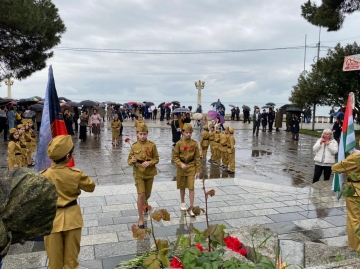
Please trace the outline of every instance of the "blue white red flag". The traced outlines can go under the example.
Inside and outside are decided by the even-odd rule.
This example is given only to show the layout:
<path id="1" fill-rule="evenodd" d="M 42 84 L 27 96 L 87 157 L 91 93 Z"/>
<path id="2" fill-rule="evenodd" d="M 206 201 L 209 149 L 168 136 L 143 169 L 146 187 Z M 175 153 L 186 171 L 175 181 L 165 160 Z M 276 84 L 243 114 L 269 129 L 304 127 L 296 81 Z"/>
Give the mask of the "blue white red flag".
<path id="1" fill-rule="evenodd" d="M 46 89 L 45 99 L 40 130 L 35 165 L 35 170 L 38 172 L 43 170 L 51 166 L 51 161 L 47 153 L 47 149 L 48 145 L 52 138 L 61 135 L 67 135 L 66 127 L 63 119 L 63 115 L 60 106 L 60 104 L 57 93 L 53 73 L 52 66 L 49 67 L 47 88 Z M 74 162 L 73 160 L 66 166 L 70 167 L 74 166 Z"/>

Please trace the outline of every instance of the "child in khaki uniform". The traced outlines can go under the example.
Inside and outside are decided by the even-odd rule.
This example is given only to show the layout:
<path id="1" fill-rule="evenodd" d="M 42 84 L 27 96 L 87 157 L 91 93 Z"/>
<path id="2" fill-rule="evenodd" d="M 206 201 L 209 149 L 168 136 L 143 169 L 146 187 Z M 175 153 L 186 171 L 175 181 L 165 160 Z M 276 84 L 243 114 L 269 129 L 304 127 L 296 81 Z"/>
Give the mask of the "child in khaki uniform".
<path id="1" fill-rule="evenodd" d="M 181 200 L 181 204 L 180 206 L 181 210 L 187 210 L 185 202 L 185 189 L 188 188 L 189 190 L 190 206 L 188 210 L 191 217 L 195 217 L 195 215 L 192 211 L 194 204 L 194 199 L 195 195 L 194 190 L 194 185 L 195 177 L 198 178 L 200 174 L 200 156 L 199 151 L 198 144 L 195 140 L 191 139 L 192 131 L 192 127 L 190 123 L 185 123 L 182 129 L 184 138 L 177 142 L 174 149 L 173 156 L 173 160 L 177 165 L 177 187 L 180 191 Z"/>
<path id="2" fill-rule="evenodd" d="M 215 161 L 215 153 L 214 151 L 215 147 L 214 138 L 215 140 L 215 135 L 214 124 L 210 123 L 212 124 L 209 124 L 210 131 L 209 134 L 210 153 L 211 153 L 210 157 L 209 162 L 212 162 L 211 163 Z"/>
<path id="3" fill-rule="evenodd" d="M 133 166 L 133 174 L 138 195 L 137 204 L 139 216 L 138 227 L 142 229 L 145 228 L 143 216 L 143 207 L 145 204 L 145 200 L 149 199 L 151 195 L 152 187 L 155 175 L 157 175 L 156 165 L 159 161 L 159 157 L 156 145 L 153 141 L 147 140 L 148 132 L 148 127 L 144 124 L 140 124 L 136 127 L 137 135 L 137 141 L 131 147 L 128 158 L 128 164 Z"/>
<path id="4" fill-rule="evenodd" d="M 19 137 L 19 133 L 16 128 L 12 128 L 9 130 L 10 136 L 10 141 L 8 145 L 8 153 L 9 155 L 7 159 L 8 165 L 8 170 L 13 170 L 11 169 L 22 167 L 22 155 L 21 151 L 22 151 L 20 144 Z"/>
<path id="5" fill-rule="evenodd" d="M 228 153 L 229 169 L 226 171 L 230 174 L 234 174 L 235 172 L 235 139 L 233 133 L 234 135 L 234 128 L 229 128 L 229 134 L 230 134 L 229 138 L 227 142 L 227 151 Z"/>
<path id="6" fill-rule="evenodd" d="M 57 210 L 55 218 L 53 222 L 53 229 L 50 235 L 44 237 L 45 248 L 49 259 L 49 269 L 77 269 L 79 264 L 78 257 L 80 250 L 81 231 L 83 224 L 83 220 L 80 207 L 77 203 L 77 198 L 81 193 L 80 189 L 89 192 L 93 192 L 95 188 L 95 182 L 79 169 L 65 167 L 73 159 L 73 150 L 74 146 L 70 135 L 61 135 L 52 139 L 49 144 L 47 151 L 49 158 L 53 160 L 51 167 L 40 172 L 49 180 L 54 183 L 58 194 L 57 205 Z"/>
<path id="7" fill-rule="evenodd" d="M 206 160 L 207 153 L 209 145 L 209 138 L 210 136 L 208 130 L 208 125 L 206 125 L 203 127 L 204 129 L 201 135 L 200 141 L 201 151 L 201 156 L 199 156 L 205 160 Z"/>

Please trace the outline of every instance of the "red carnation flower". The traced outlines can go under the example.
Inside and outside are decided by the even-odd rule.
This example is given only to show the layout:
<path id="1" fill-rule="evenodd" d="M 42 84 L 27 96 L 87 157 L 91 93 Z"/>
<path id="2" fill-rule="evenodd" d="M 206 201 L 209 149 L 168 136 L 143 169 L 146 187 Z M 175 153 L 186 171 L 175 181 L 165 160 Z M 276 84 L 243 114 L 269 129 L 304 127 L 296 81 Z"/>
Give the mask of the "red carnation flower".
<path id="1" fill-rule="evenodd" d="M 170 268 L 179 268 L 184 269 L 183 265 L 182 264 L 180 259 L 174 256 L 171 261 L 170 266 Z"/>
<path id="2" fill-rule="evenodd" d="M 239 251 L 239 252 L 242 256 L 246 257 L 247 253 L 246 249 L 245 248 L 241 248 Z"/>
<path id="3" fill-rule="evenodd" d="M 129 142 L 131 139 L 130 138 L 126 138 L 125 141 L 125 142 Z"/>
<path id="4" fill-rule="evenodd" d="M 185 151 L 189 148 L 187 146 L 184 146 L 184 151 Z"/>
<path id="5" fill-rule="evenodd" d="M 194 246 L 202 252 L 204 251 L 203 246 L 202 248 L 201 244 L 197 244 Z"/>

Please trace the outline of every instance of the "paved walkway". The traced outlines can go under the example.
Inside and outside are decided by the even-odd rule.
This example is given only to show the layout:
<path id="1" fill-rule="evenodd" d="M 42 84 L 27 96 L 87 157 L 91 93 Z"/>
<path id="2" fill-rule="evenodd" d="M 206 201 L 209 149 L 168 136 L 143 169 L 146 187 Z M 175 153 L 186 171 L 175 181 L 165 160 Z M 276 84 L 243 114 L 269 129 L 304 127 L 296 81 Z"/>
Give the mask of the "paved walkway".
<path id="1" fill-rule="evenodd" d="M 202 177 L 207 178 L 206 183 L 207 188 L 214 188 L 217 194 L 209 200 L 209 216 L 211 223 L 223 223 L 228 227 L 234 227 L 255 224 L 264 224 L 278 231 L 281 238 L 299 238 L 303 240 L 310 240 L 336 246 L 342 246 L 347 244 L 345 223 L 346 219 L 344 200 L 337 201 L 329 185 L 320 183 L 316 189 L 310 186 L 313 170 L 313 159 L 312 146 L 315 142 L 315 138 L 301 134 L 299 142 L 293 141 L 290 134 L 285 132 L 271 133 L 260 133 L 258 137 L 253 137 L 250 129 L 251 125 L 240 123 L 231 123 L 236 130 L 236 173 L 231 177 L 217 167 L 206 162 L 202 162 Z M 81 245 L 80 261 L 81 268 L 112 269 L 122 260 L 129 259 L 135 254 L 147 249 L 153 244 L 149 237 L 140 243 L 132 238 L 131 225 L 137 223 L 136 194 L 130 167 L 126 163 L 129 145 L 124 144 L 117 148 L 111 146 L 111 131 L 105 128 L 100 141 L 89 138 L 87 142 L 79 142 L 74 136 L 76 165 L 87 173 L 98 183 L 94 193 L 83 193 L 79 199 L 85 222 Z M 155 233 L 157 237 L 167 238 L 171 240 L 188 229 L 180 209 L 180 200 L 174 177 L 175 166 L 171 161 L 171 133 L 164 122 L 148 123 L 150 130 L 150 139 L 155 141 L 158 146 L 160 158 L 159 173 L 154 184 L 152 196 L 149 202 L 154 208 L 165 208 L 171 213 L 171 221 L 156 223 Z M 14 245 L 4 263 L 4 269 L 19 268 L 46 268 L 47 259 L 42 242 L 28 242 L 24 245 Z M 201 188 L 201 180 L 196 182 L 196 197 L 195 204 L 204 207 L 204 198 Z M 190 223 L 199 229 L 205 228 L 205 216 L 200 216 L 195 219 L 186 218 L 186 223 Z M 136 138 L 131 122 L 125 122 L 124 137 Z M 0 144 L 0 152 L 5 157 L 6 144 Z M 4 158 L 1 158 L 2 174 L 5 170 Z M 197 138 L 198 133 L 196 129 L 192 137 Z M 317 128 L 324 128 L 321 123 Z"/>

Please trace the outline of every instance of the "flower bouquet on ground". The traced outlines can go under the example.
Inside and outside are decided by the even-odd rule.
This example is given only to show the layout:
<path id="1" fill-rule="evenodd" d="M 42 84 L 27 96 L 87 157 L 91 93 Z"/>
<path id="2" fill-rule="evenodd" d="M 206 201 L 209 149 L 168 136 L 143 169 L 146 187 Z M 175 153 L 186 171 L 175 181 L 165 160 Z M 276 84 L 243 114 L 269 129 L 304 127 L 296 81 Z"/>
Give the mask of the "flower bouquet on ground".
<path id="1" fill-rule="evenodd" d="M 147 236 L 151 236 L 154 242 L 154 247 L 148 251 L 132 260 L 124 262 L 116 269 L 125 268 L 145 268 L 149 269 L 172 268 L 197 269 L 203 268 L 208 269 L 218 268 L 223 269 L 260 269 L 264 268 L 273 269 L 284 269 L 290 266 L 280 262 L 280 256 L 273 262 L 266 258 L 255 255 L 256 259 L 252 260 L 247 259 L 249 246 L 245 246 L 238 238 L 231 236 L 225 232 L 226 225 L 210 224 L 207 211 L 208 203 L 208 198 L 215 195 L 215 190 L 206 191 L 205 185 L 205 181 L 203 178 L 203 190 L 205 197 L 205 202 L 206 210 L 195 206 L 193 212 L 197 215 L 204 213 L 206 217 L 207 228 L 203 231 L 200 231 L 194 227 L 188 227 L 188 234 L 180 234 L 172 245 L 166 240 L 155 238 L 153 221 L 170 221 L 170 214 L 164 209 L 154 210 L 149 217 L 151 225 L 151 229 L 139 229 L 135 223 L 132 227 L 133 237 L 142 240 Z M 230 258 L 226 259 L 224 254 L 229 251 L 234 253 L 234 255 L 225 255 Z M 188 215 L 184 211 L 185 220 Z M 267 239 L 260 244 L 266 244 Z M 258 253 L 254 248 L 252 252 Z"/>

